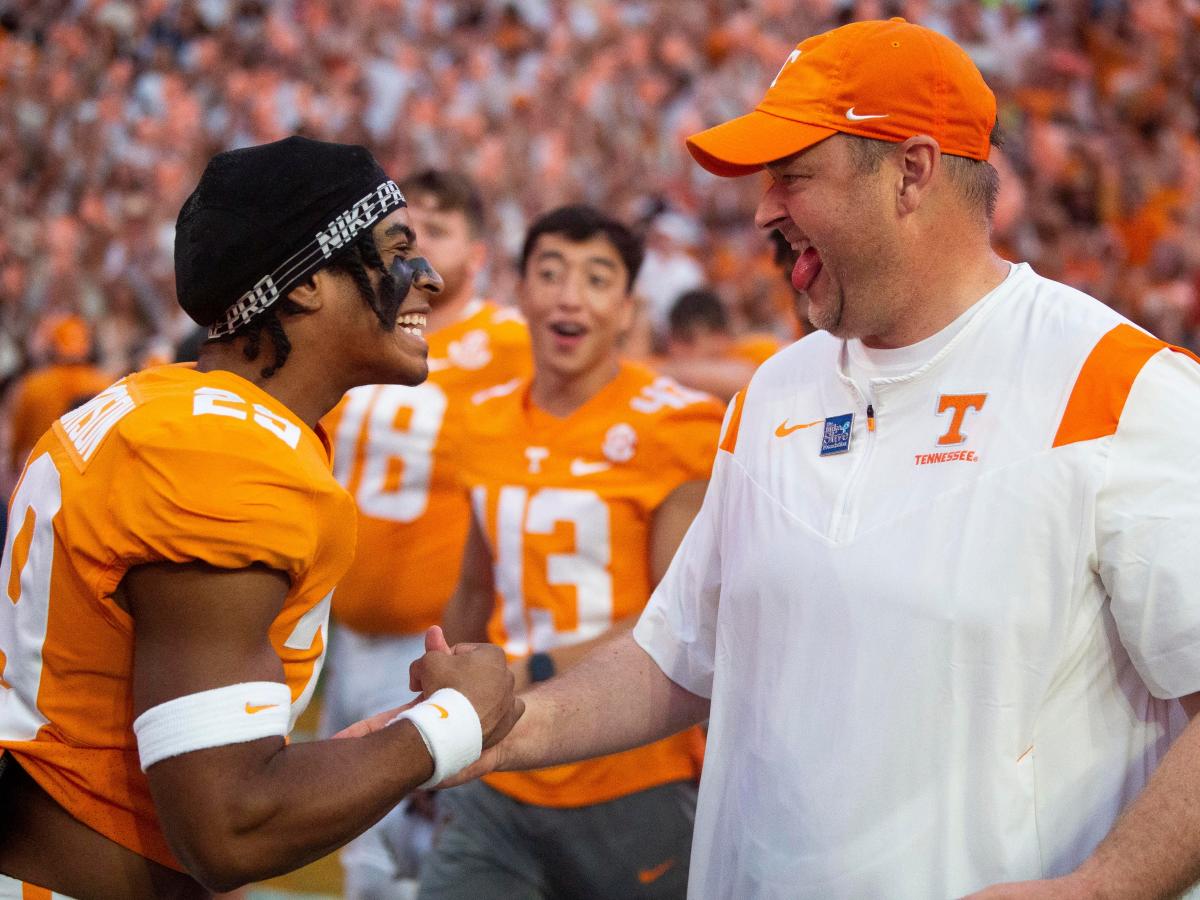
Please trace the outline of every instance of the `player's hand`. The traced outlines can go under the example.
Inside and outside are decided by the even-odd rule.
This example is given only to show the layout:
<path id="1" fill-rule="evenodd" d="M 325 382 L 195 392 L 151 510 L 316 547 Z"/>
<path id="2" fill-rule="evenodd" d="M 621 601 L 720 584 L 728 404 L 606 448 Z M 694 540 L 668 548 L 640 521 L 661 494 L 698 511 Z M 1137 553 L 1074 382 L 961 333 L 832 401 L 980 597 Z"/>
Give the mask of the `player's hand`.
<path id="1" fill-rule="evenodd" d="M 514 678 L 508 667 L 504 653 L 499 647 L 489 644 L 459 644 L 449 653 L 440 646 L 430 647 L 441 634 L 440 630 L 430 629 L 426 642 L 428 652 L 410 666 L 411 687 L 420 690 L 425 698 L 441 688 L 453 688 L 466 696 L 479 716 L 483 734 L 483 747 L 488 748 L 505 736 L 524 712 L 524 703 L 515 697 Z"/>
<path id="2" fill-rule="evenodd" d="M 418 696 L 411 701 L 401 706 L 381 712 L 353 724 L 333 735 L 331 739 L 339 739 L 363 737 L 387 726 L 396 716 L 418 704 L 422 698 Z"/>
<path id="3" fill-rule="evenodd" d="M 436 652 L 449 654 L 453 652 L 445 638 L 441 627 L 436 625 L 428 628 L 425 634 L 425 647 L 426 653 Z M 410 666 L 409 681 L 410 690 L 420 693 L 421 688 L 414 673 L 415 662 Z"/>
<path id="4" fill-rule="evenodd" d="M 396 716 L 420 703 L 422 699 L 419 695 L 411 701 L 401 706 L 381 712 L 353 724 L 333 735 L 331 739 L 362 737 L 381 729 L 390 723 Z M 427 630 L 425 637 L 425 647 L 427 652 L 441 652 L 449 654 L 451 650 L 440 627 L 433 626 Z M 410 667 L 410 689 L 417 693 L 421 690 L 413 681 L 412 672 Z"/>

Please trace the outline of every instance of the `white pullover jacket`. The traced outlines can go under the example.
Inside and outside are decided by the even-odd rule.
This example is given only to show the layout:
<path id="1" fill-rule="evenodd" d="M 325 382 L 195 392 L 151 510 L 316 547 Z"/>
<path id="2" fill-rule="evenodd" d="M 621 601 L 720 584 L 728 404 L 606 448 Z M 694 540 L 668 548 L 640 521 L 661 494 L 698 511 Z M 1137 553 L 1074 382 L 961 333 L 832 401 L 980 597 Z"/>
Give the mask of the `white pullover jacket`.
<path id="1" fill-rule="evenodd" d="M 954 898 L 996 882 L 1065 874 L 1087 856 L 1139 791 L 1187 721 L 1175 698 L 1200 690 L 1200 365 L 1131 325 L 1105 305 L 1019 265 L 942 347 L 912 372 L 866 381 L 867 397 L 846 372 L 846 343 L 823 332 L 810 335 L 769 360 L 731 406 L 705 503 L 634 633 L 671 680 L 712 700 L 709 746 L 701 787 L 691 870 L 691 896 L 703 898 Z"/>

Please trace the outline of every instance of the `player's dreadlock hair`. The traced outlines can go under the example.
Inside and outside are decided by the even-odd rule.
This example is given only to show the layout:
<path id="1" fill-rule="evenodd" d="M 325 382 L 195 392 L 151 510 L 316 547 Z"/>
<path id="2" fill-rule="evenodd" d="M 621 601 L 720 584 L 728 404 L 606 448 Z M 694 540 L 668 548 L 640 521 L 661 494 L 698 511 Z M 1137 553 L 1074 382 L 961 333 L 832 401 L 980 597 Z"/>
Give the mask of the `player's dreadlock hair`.
<path id="1" fill-rule="evenodd" d="M 211 344 L 231 342 L 244 336 L 247 340 L 242 352 L 249 361 L 257 360 L 261 354 L 263 334 L 267 333 L 273 348 L 273 361 L 262 369 L 261 373 L 264 378 L 269 378 L 286 363 L 291 350 L 291 344 L 279 316 L 298 313 L 303 311 L 293 300 L 283 298 L 262 314 L 238 328 L 234 331 L 216 338 L 209 338 L 205 343 Z"/>
<path id="2" fill-rule="evenodd" d="M 394 328 L 400 299 L 396 287 L 396 280 L 384 265 L 372 234 L 368 228 L 329 261 L 325 268 L 346 274 L 354 281 L 361 298 L 375 313 L 383 327 L 388 330 Z M 229 334 L 210 339 L 210 343 L 227 342 L 242 337 L 247 339 L 242 351 L 248 360 L 257 360 L 262 352 L 264 334 L 269 339 L 273 352 L 272 361 L 260 371 L 264 378 L 270 378 L 286 363 L 291 351 L 291 344 L 281 317 L 302 313 L 303 309 L 293 301 L 285 298 L 279 301 L 260 315 Z M 376 269 L 381 275 L 380 289 L 376 291 L 368 272 L 368 267 Z"/>

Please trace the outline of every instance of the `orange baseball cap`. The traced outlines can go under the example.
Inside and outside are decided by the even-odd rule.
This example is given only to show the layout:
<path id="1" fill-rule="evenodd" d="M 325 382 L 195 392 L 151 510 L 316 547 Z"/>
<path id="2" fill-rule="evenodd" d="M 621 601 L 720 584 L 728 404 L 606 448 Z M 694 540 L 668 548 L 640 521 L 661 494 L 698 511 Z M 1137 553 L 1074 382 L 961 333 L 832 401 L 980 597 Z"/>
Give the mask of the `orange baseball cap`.
<path id="1" fill-rule="evenodd" d="M 898 143 L 921 133 L 937 140 L 943 153 L 986 161 L 996 117 L 996 99 L 967 53 L 947 37 L 898 17 L 885 21 L 856 22 L 806 39 L 793 50 L 753 112 L 688 137 L 688 149 L 701 166 L 718 176 L 735 177 L 759 171 L 766 163 L 800 152 L 838 132 Z"/>

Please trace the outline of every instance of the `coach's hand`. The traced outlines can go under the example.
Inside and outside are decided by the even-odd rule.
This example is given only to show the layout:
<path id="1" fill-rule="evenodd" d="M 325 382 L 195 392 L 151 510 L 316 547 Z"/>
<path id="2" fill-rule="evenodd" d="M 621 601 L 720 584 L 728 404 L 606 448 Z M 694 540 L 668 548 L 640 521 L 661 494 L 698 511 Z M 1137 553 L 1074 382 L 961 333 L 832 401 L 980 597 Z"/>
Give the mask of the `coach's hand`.
<path id="1" fill-rule="evenodd" d="M 998 884 L 967 896 L 962 900 L 1095 900 L 1099 895 L 1092 887 L 1075 875 L 1069 875 L 1063 877 L 1051 879 Z"/>
<path id="2" fill-rule="evenodd" d="M 434 626 L 427 634 L 425 655 L 412 664 L 410 671 L 411 686 L 426 698 L 440 688 L 453 688 L 466 696 L 479 716 L 483 734 L 483 747 L 490 747 L 505 736 L 524 712 L 524 702 L 515 697 L 514 681 L 502 649 L 492 644 L 460 644 L 449 650 L 439 627 Z"/>

